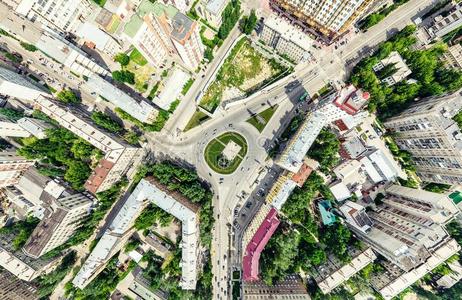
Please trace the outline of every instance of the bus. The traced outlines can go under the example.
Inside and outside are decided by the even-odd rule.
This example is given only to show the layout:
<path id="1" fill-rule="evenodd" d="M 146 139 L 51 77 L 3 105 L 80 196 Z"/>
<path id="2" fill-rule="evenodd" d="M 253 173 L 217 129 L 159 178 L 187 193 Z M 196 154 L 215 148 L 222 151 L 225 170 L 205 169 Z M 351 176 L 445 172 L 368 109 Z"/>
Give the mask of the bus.
<path id="1" fill-rule="evenodd" d="M 302 102 L 306 100 L 308 96 L 308 92 L 305 92 L 304 94 L 300 96 L 299 101 L 300 102 Z"/>

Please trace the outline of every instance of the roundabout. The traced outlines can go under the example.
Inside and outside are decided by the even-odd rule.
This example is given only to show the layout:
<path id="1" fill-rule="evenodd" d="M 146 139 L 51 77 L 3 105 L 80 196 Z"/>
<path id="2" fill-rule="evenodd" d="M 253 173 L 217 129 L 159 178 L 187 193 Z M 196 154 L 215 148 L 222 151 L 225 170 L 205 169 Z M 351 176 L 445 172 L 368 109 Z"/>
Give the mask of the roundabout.
<path id="1" fill-rule="evenodd" d="M 204 153 L 204 157 L 207 164 L 214 172 L 221 174 L 232 174 L 240 165 L 247 153 L 248 149 L 248 145 L 246 139 L 240 134 L 236 132 L 226 132 L 215 138 L 210 141 L 205 148 Z"/>

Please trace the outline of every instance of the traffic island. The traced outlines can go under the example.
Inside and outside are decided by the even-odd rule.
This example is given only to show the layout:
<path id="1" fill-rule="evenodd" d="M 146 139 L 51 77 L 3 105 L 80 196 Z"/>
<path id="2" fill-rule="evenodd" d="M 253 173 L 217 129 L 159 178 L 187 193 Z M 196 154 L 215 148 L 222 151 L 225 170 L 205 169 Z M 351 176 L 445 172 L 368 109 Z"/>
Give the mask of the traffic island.
<path id="1" fill-rule="evenodd" d="M 244 158 L 247 152 L 248 147 L 245 138 L 241 135 L 235 132 L 227 132 L 209 142 L 205 149 L 204 153 L 205 159 L 209 167 L 214 171 L 220 174 L 231 174 L 237 169 Z"/>

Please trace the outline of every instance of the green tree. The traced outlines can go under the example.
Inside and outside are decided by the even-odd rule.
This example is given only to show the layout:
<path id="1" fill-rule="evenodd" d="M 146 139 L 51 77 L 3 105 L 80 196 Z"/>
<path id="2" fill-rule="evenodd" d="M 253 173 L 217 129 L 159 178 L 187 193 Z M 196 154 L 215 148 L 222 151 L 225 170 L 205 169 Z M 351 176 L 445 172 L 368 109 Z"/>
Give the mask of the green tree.
<path id="1" fill-rule="evenodd" d="M 9 108 L 0 108 L 0 114 L 7 118 L 10 121 L 15 122 L 24 117 L 24 112 L 15 109 Z"/>
<path id="2" fill-rule="evenodd" d="M 98 111 L 94 111 L 91 115 L 91 119 L 99 126 L 111 132 L 120 134 L 124 129 L 120 124 L 107 115 L 102 112 Z"/>
<path id="3" fill-rule="evenodd" d="M 320 163 L 320 170 L 325 173 L 330 171 L 331 168 L 337 164 L 339 160 L 338 153 L 340 147 L 340 143 L 336 135 L 323 128 L 313 144 L 309 150 L 307 154 L 311 157 L 316 160 Z"/>
<path id="4" fill-rule="evenodd" d="M 130 62 L 130 56 L 125 53 L 119 53 L 115 55 L 114 60 L 114 61 L 118 62 L 121 66 L 127 66 Z"/>
<path id="5" fill-rule="evenodd" d="M 22 42 L 20 42 L 20 44 L 22 47 L 28 51 L 33 52 L 37 51 L 38 49 L 35 45 Z"/>
<path id="6" fill-rule="evenodd" d="M 245 34 L 251 34 L 257 23 L 257 17 L 253 8 L 249 16 L 243 16 L 241 20 L 240 27 L 241 31 Z"/>
<path id="7" fill-rule="evenodd" d="M 134 73 L 131 72 L 126 70 L 119 70 L 121 71 L 116 71 L 112 72 L 112 75 L 113 79 L 119 82 L 131 84 L 135 84 L 135 78 Z"/>
<path id="8" fill-rule="evenodd" d="M 80 103 L 81 101 L 80 97 L 77 96 L 72 90 L 68 89 L 63 89 L 56 96 L 58 100 L 64 103 L 74 104 L 76 103 Z"/>

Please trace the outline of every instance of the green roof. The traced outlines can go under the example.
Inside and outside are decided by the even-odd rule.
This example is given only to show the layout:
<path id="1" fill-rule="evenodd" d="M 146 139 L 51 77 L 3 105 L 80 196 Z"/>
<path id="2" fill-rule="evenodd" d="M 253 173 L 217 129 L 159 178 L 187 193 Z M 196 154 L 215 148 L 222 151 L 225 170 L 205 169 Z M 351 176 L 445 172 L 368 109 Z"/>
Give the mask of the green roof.
<path id="1" fill-rule="evenodd" d="M 133 38 L 141 26 L 143 22 L 143 17 L 148 14 L 151 13 L 156 16 L 160 16 L 164 13 L 170 18 L 174 18 L 172 17 L 179 12 L 174 6 L 170 5 L 167 6 L 159 2 L 152 2 L 148 0 L 143 0 L 139 6 L 136 13 L 132 17 L 129 22 L 125 25 L 124 32 L 129 36 Z"/>
<path id="2" fill-rule="evenodd" d="M 133 15 L 129 22 L 126 24 L 124 30 L 125 34 L 132 38 L 134 37 L 143 23 L 143 21 L 139 16 L 135 15 Z"/>
<path id="3" fill-rule="evenodd" d="M 462 202 L 462 194 L 459 192 L 457 191 L 452 193 L 449 196 L 453 201 L 456 205 L 461 202 Z"/>

